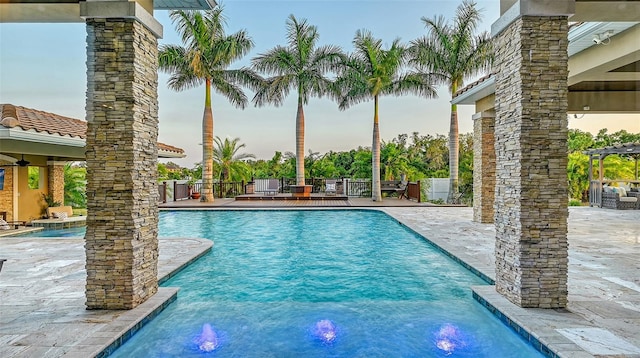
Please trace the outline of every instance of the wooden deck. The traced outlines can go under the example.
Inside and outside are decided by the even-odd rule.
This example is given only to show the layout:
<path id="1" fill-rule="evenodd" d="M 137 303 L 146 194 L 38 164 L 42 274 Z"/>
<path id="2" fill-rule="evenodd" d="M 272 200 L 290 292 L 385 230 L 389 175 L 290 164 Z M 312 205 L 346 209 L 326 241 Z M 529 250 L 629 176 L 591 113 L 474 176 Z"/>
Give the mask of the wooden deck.
<path id="1" fill-rule="evenodd" d="M 272 196 L 264 196 L 257 194 L 251 194 L 252 199 L 217 198 L 212 202 L 201 202 L 198 200 L 190 199 L 160 204 L 160 209 L 204 209 L 259 208 L 294 208 L 323 207 L 327 208 L 336 207 L 353 207 L 357 208 L 376 207 L 440 207 L 453 206 L 460 207 L 463 205 L 438 205 L 430 203 L 418 203 L 412 200 L 395 198 L 396 197 L 385 198 L 381 201 L 373 201 L 369 198 L 346 197 L 342 195 L 331 196 L 327 196 L 323 194 L 313 195 L 308 198 L 293 198 L 289 193 Z"/>
<path id="2" fill-rule="evenodd" d="M 275 200 L 296 201 L 308 201 L 310 200 L 333 201 L 339 200 L 346 201 L 350 199 L 345 195 L 335 195 L 315 194 L 311 194 L 307 197 L 295 197 L 288 193 L 283 194 L 272 195 L 258 194 L 250 194 L 242 195 L 235 197 L 235 201 L 271 201 Z"/>

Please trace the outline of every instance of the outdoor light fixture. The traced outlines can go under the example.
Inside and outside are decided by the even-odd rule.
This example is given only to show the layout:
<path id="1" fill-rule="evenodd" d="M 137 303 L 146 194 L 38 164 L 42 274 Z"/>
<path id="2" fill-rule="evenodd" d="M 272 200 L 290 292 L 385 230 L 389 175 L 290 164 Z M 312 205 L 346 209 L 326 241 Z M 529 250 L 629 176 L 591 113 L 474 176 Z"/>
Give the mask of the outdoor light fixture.
<path id="1" fill-rule="evenodd" d="M 578 114 L 574 114 L 573 117 L 575 119 L 579 119 L 583 118 L 585 114 L 583 112 L 579 117 Z M 588 105 L 584 105 L 583 107 L 583 111 L 588 111 L 590 110 L 590 106 Z"/>
<path id="2" fill-rule="evenodd" d="M 613 35 L 613 31 L 612 30 L 608 30 L 604 32 L 599 34 L 595 34 L 593 38 L 593 42 L 597 45 L 607 45 L 609 44 L 611 40 L 611 36 Z"/>

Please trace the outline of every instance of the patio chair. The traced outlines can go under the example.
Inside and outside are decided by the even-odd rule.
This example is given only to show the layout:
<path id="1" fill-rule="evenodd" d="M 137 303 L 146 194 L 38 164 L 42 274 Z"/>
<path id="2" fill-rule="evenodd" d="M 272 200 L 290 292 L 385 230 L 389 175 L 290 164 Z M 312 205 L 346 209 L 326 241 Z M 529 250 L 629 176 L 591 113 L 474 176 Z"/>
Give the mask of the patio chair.
<path id="1" fill-rule="evenodd" d="M 266 195 L 276 195 L 279 191 L 279 180 L 277 179 L 269 179 L 268 182 L 267 189 L 265 192 Z"/>
<path id="2" fill-rule="evenodd" d="M 335 179 L 326 179 L 325 184 L 325 195 L 328 196 L 335 196 L 337 193 L 337 187 L 336 189 L 337 184 L 337 180 Z"/>
<path id="3" fill-rule="evenodd" d="M 618 188 L 604 187 L 602 194 L 602 208 L 621 209 L 640 209 L 640 198 L 636 197 L 635 193 L 631 195 L 627 195 L 626 189 L 622 188 Z"/>

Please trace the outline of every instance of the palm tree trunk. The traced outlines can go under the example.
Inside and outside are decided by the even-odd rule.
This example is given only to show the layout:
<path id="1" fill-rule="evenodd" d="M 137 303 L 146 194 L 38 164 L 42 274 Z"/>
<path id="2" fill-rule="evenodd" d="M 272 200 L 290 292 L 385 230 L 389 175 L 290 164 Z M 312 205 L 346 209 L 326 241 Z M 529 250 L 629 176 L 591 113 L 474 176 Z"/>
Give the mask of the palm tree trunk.
<path id="1" fill-rule="evenodd" d="M 382 201 L 381 189 L 380 180 L 380 135 L 379 130 L 378 107 L 378 97 L 377 94 L 374 98 L 374 117 L 373 132 L 372 155 L 372 201 Z"/>
<path id="2" fill-rule="evenodd" d="M 304 148 L 305 120 L 304 118 L 303 103 L 301 95 L 299 93 L 298 100 L 298 106 L 296 120 L 296 181 L 297 185 L 305 185 Z"/>
<path id="3" fill-rule="evenodd" d="M 214 202 L 213 189 L 213 152 L 214 124 L 211 103 L 211 79 L 207 78 L 206 81 L 205 109 L 204 110 L 202 127 L 203 167 L 202 177 L 201 202 Z"/>
<path id="4" fill-rule="evenodd" d="M 453 203 L 458 193 L 458 168 L 459 146 L 458 126 L 457 109 L 457 105 L 453 104 L 451 106 L 450 130 L 449 137 L 449 160 L 450 178 L 449 193 L 447 203 Z"/>

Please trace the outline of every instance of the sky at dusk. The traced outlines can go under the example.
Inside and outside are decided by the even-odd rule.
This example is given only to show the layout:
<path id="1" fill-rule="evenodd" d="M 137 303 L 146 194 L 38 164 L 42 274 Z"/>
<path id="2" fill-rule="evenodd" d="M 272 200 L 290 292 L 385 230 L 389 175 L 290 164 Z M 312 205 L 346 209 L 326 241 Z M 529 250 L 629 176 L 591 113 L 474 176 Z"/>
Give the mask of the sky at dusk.
<path id="1" fill-rule="evenodd" d="M 397 37 L 406 43 L 426 33 L 420 18 L 441 15 L 448 19 L 453 18 L 458 1 L 332 0 L 259 1 L 228 0 L 222 2 L 228 22 L 227 33 L 245 29 L 253 39 L 255 46 L 251 53 L 230 68 L 249 65 L 252 57 L 277 45 L 286 45 L 286 19 L 290 13 L 317 26 L 320 36 L 318 45 L 331 44 L 341 46 L 344 51 L 351 52 L 353 36 L 358 29 L 368 29 L 387 46 Z M 86 68 L 86 26 L 82 23 L 70 24 L 0 24 L 0 103 L 8 103 L 85 120 Z M 246 145 L 245 151 L 263 159 L 270 159 L 276 151 L 295 151 L 295 127 L 296 105 L 295 97 L 291 95 L 281 107 L 267 106 L 256 108 L 251 104 L 244 110 L 236 109 L 223 97 L 213 92 L 212 102 L 216 136 L 234 138 L 239 136 Z M 339 112 L 335 101 L 313 98 L 305 108 L 306 132 L 305 147 L 315 152 L 342 151 L 362 146 L 371 146 L 373 102 L 366 102 Z M 185 149 L 187 158 L 172 161 L 189 168 L 201 160 L 201 127 L 204 102 L 204 87 L 181 92 L 176 92 L 167 88 L 168 74 L 160 73 L 158 90 L 159 110 L 159 141 Z M 450 95 L 446 87 L 438 87 L 439 99 L 426 99 L 413 96 L 380 98 L 380 114 L 381 139 L 388 141 L 400 134 L 418 132 L 423 135 L 449 134 Z M 570 127 L 595 132 L 606 126 L 611 132 L 621 129 L 640 133 L 640 121 L 637 116 L 608 116 L 605 121 L 601 117 L 587 115 L 580 119 L 570 119 Z M 159 44 L 181 44 L 167 11 L 156 11 L 155 16 L 164 28 L 164 36 Z M 490 26 L 499 16 L 499 1 L 476 1 L 483 14 L 482 30 L 490 31 Z M 472 132 L 473 106 L 459 106 L 460 133 Z M 248 90 L 247 97 L 254 95 Z"/>

